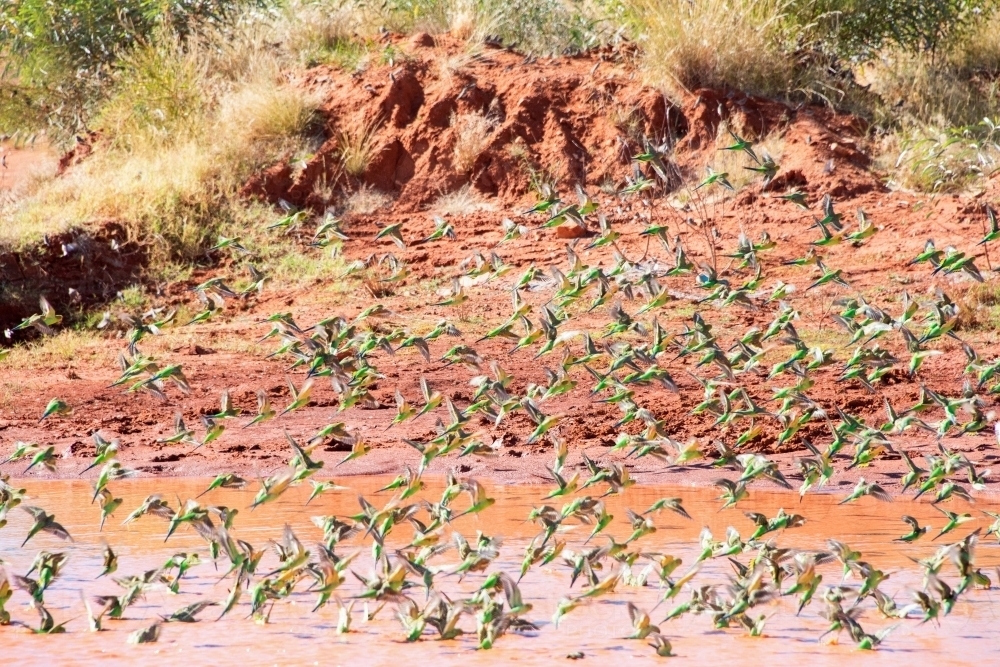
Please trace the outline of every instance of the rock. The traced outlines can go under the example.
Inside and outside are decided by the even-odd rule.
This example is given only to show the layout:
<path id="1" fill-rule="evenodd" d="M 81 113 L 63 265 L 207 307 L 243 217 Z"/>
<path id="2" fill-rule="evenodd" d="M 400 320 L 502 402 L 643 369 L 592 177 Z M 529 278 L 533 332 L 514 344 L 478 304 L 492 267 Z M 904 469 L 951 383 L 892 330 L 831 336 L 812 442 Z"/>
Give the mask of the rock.
<path id="1" fill-rule="evenodd" d="M 556 228 L 556 237 L 562 239 L 571 239 L 584 237 L 588 235 L 588 231 L 586 227 L 575 222 L 567 222 Z"/>
<path id="2" fill-rule="evenodd" d="M 435 47 L 435 41 L 433 37 L 427 33 L 421 32 L 412 36 L 410 41 L 412 46 L 416 48 L 421 47 Z"/>
<path id="3" fill-rule="evenodd" d="M 176 353 L 181 353 L 194 356 L 201 356 L 215 353 L 214 349 L 203 347 L 195 343 L 191 343 L 190 345 L 180 347 L 172 349 Z"/>

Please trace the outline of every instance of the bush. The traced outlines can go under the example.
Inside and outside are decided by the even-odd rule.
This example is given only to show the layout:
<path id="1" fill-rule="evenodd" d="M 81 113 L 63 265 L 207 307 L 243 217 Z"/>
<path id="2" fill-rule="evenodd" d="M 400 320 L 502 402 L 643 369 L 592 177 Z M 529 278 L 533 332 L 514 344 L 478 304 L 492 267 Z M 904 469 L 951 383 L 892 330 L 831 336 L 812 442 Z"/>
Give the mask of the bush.
<path id="1" fill-rule="evenodd" d="M 988 118 L 977 124 L 964 127 L 938 129 L 928 126 L 917 126 L 905 129 L 887 138 L 884 153 L 884 168 L 891 174 L 894 185 L 922 192 L 959 192 L 981 179 L 991 177 L 1000 167 L 1000 119 L 992 120 Z"/>
<path id="2" fill-rule="evenodd" d="M 894 47 L 908 53 L 926 53 L 933 57 L 966 39 L 976 28 L 997 9 L 997 0 L 799 0 L 794 7 L 795 14 L 802 23 L 812 23 L 817 27 L 816 38 L 831 50 L 852 60 L 861 61 L 872 58 L 883 48 Z"/>
<path id="3" fill-rule="evenodd" d="M 165 27 L 182 40 L 198 26 L 223 22 L 234 16 L 252 0 L 58 0 L 21 0 L 0 4 L 0 55 L 6 63 L 0 107 L 0 130 L 6 133 L 50 127 L 58 137 L 67 137 L 85 128 L 115 64 L 122 55 L 147 42 L 158 27 Z"/>
<path id="4" fill-rule="evenodd" d="M 794 46 L 795 36 L 784 13 L 789 4 L 778 0 L 629 0 L 627 5 L 638 40 L 645 50 L 645 64 L 653 80 L 669 88 L 695 89 L 699 87 L 732 88 L 769 96 L 786 94 L 798 85 L 799 70 L 795 61 L 787 55 Z"/>

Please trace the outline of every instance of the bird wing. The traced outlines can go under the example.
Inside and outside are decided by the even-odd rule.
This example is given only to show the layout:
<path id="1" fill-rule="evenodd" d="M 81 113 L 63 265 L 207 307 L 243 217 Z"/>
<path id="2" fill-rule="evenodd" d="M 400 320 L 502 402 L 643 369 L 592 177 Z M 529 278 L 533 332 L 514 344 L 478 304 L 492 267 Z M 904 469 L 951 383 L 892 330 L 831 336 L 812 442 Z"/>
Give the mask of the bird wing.
<path id="1" fill-rule="evenodd" d="M 884 502 L 892 502 L 893 500 L 890 494 L 882 487 L 878 484 L 873 484 L 870 488 L 869 493 L 877 499 Z"/>
<path id="2" fill-rule="evenodd" d="M 232 404 L 230 394 L 228 389 L 226 389 L 222 392 L 220 404 L 221 408 L 221 413 L 228 413 L 232 408 Z"/>

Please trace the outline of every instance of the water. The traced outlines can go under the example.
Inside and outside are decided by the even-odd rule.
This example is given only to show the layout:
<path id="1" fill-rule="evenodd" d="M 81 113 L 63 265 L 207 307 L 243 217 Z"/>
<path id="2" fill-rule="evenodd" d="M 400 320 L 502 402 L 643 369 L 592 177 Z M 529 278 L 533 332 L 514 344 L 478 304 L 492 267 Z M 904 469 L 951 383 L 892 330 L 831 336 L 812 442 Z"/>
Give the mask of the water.
<path id="1" fill-rule="evenodd" d="M 37 535 L 24 549 L 18 548 L 31 523 L 27 512 L 10 511 L 8 526 L 0 530 L 0 556 L 11 573 L 25 574 L 38 550 L 66 551 L 70 558 L 63 575 L 46 593 L 46 604 L 58 623 L 71 618 L 65 635 L 36 636 L 16 627 L 0 628 L 1 653 L 10 664 L 132 663 L 141 659 L 157 665 L 305 665 L 471 665 L 510 662 L 532 665 L 563 663 L 567 654 L 583 651 L 585 664 L 608 662 L 643 664 L 659 660 L 645 641 L 622 639 L 632 631 L 625 605 L 629 600 L 648 610 L 655 605 L 659 594 L 655 573 L 646 588 L 617 587 L 615 592 L 571 612 L 556 629 L 551 621 L 558 599 L 569 593 L 569 568 L 560 561 L 529 571 L 521 586 L 525 601 L 535 606 L 525 617 L 539 625 L 537 633 L 503 635 L 491 651 L 476 651 L 474 617 L 464 617 L 460 625 L 471 633 L 454 641 L 435 641 L 429 633 L 416 644 L 405 643 L 391 603 L 371 622 L 364 622 L 360 604 L 356 605 L 350 634 L 337 634 L 338 607 L 332 603 L 313 614 L 314 595 L 304 581 L 290 599 L 278 601 L 266 626 L 249 621 L 249 596 L 228 616 L 215 623 L 220 608 L 207 608 L 196 624 L 165 623 L 158 643 L 138 646 L 126 644 L 128 634 L 198 599 L 225 601 L 230 584 L 211 563 L 204 540 L 184 526 L 164 545 L 167 522 L 149 515 L 125 527 L 119 522 L 150 493 L 159 492 L 176 502 L 200 494 L 208 479 L 140 479 L 115 483 L 114 492 L 125 502 L 100 533 L 98 506 L 89 504 L 91 489 L 86 482 L 22 480 L 34 504 L 54 513 L 76 541 L 67 544 L 47 534 Z M 699 532 L 707 526 L 719 540 L 731 525 L 747 538 L 754 527 L 741 511 L 748 508 L 773 516 L 780 506 L 806 516 L 806 525 L 775 534 L 778 546 L 821 551 L 831 536 L 864 553 L 863 558 L 892 576 L 881 587 L 902 605 L 910 602 L 910 590 L 921 586 L 921 571 L 909 558 L 927 558 L 952 536 L 931 543 L 932 533 L 911 546 L 891 540 L 907 531 L 899 516 L 909 514 L 940 529 L 943 516 L 927 503 L 862 501 L 838 507 L 836 497 L 812 494 L 799 504 L 797 495 L 756 491 L 737 509 L 722 511 L 713 489 L 636 486 L 606 502 L 615 518 L 610 533 L 622 541 L 630 534 L 624 509 L 643 510 L 662 496 L 682 496 L 693 521 L 665 511 L 656 518 L 657 530 L 640 541 L 645 551 L 672 554 L 685 560 L 674 576 L 682 574 L 697 557 Z M 845 631 L 837 644 L 817 640 L 827 625 L 820 596 L 797 618 L 791 596 L 753 609 L 753 615 L 768 614 L 764 638 L 750 638 L 741 629 L 715 630 L 709 617 L 688 615 L 660 625 L 682 663 L 700 659 L 757 665 L 838 665 L 852 659 L 882 665 L 922 663 L 939 665 L 980 663 L 1000 651 L 1000 595 L 995 589 L 968 591 L 939 626 L 912 619 L 901 622 L 875 653 L 858 652 Z M 360 492 L 381 507 L 391 495 L 371 495 L 386 479 L 350 479 L 349 490 L 326 494 L 304 508 L 309 486 L 294 488 L 272 504 L 248 511 L 254 491 L 215 490 L 201 501 L 240 509 L 232 533 L 259 547 L 279 538 L 287 522 L 308 548 L 323 538 L 310 516 L 356 514 Z M 179 595 L 158 588 L 127 610 L 125 621 L 105 621 L 106 632 L 88 633 L 82 596 L 122 593 L 113 580 L 95 578 L 101 571 L 104 539 L 118 552 L 120 577 L 161 566 L 173 553 L 199 551 L 205 562 L 184 575 Z M 525 547 L 538 528 L 523 520 L 548 489 L 540 486 L 486 486 L 496 504 L 479 516 L 463 517 L 452 526 L 471 540 L 477 529 L 504 539 L 501 556 L 490 569 L 517 573 Z M 455 600 L 470 596 L 486 575 L 474 572 L 459 583 L 458 577 L 438 575 L 442 590 Z M 726 584 L 733 569 L 724 557 L 705 561 L 693 584 Z M 997 583 L 1000 548 L 989 536 L 976 549 L 976 562 Z M 351 569 L 366 576 L 372 568 L 370 545 L 356 537 L 337 547 L 340 554 L 361 550 Z M 27 607 L 27 594 L 17 590 L 7 606 L 14 619 L 36 625 L 37 613 Z M 953 533 L 955 541 L 988 521 L 979 510 L 998 508 L 982 501 L 974 507 L 955 504 L 954 511 L 971 511 L 976 518 Z M 869 633 L 890 625 L 868 599 L 860 621 Z M 590 529 L 584 525 L 563 535 L 570 549 L 578 548 Z M 656 624 L 674 604 L 691 597 L 687 589 L 651 614 Z M 402 526 L 390 536 L 389 548 L 405 545 L 413 531 Z M 361 591 L 360 583 L 351 576 L 338 591 L 344 599 Z M 840 581 L 840 564 L 821 567 L 825 584 Z M 430 481 L 420 497 L 436 500 L 442 492 L 440 482 Z M 270 549 L 257 572 L 267 573 L 278 560 Z M 436 566 L 457 563 L 454 549 L 432 561 Z M 950 563 L 942 570 L 945 581 L 958 582 Z M 423 589 L 412 589 L 411 596 L 422 605 Z M 465 495 L 453 505 L 463 509 L 468 501 Z"/>

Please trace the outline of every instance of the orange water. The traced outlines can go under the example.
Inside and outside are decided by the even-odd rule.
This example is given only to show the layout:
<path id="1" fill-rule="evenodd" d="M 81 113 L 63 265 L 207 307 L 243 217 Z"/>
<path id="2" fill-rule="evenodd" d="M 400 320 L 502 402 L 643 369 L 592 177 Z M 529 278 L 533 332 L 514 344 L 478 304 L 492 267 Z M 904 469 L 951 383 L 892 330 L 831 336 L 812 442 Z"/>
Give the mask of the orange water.
<path id="1" fill-rule="evenodd" d="M 249 621 L 248 594 L 228 617 L 216 622 L 218 607 L 205 610 L 196 624 L 164 624 L 159 643 L 134 647 L 126 643 L 127 634 L 199 598 L 224 601 L 229 585 L 209 560 L 204 541 L 184 526 L 164 545 L 166 521 L 147 516 L 126 527 L 119 522 L 150 493 L 159 492 L 176 502 L 200 494 L 208 479 L 143 479 L 116 483 L 114 490 L 126 502 L 99 534 L 99 509 L 89 504 L 90 488 L 85 482 L 24 480 L 32 503 L 53 512 L 76 540 L 70 545 L 43 533 L 19 549 L 31 517 L 18 510 L 10 511 L 8 527 L 0 529 L 0 555 L 10 572 L 24 574 L 38 550 L 65 551 L 71 556 L 63 575 L 46 593 L 46 604 L 58 623 L 71 618 L 65 635 L 35 636 L 14 627 L 0 628 L 0 652 L 6 664 L 133 663 L 199 665 L 387 665 L 566 664 L 565 655 L 582 650 L 586 664 L 652 663 L 659 660 L 645 642 L 623 639 L 631 630 L 625 602 L 631 601 L 648 610 L 656 604 L 658 592 L 655 574 L 646 588 L 618 587 L 615 593 L 571 612 L 556 629 L 550 621 L 558 599 L 569 592 L 569 570 L 561 561 L 530 571 L 520 585 L 525 599 L 535 607 L 526 617 L 540 626 L 536 633 L 502 636 L 491 651 L 477 651 L 474 634 L 449 642 L 434 641 L 429 633 L 419 643 L 406 644 L 391 603 L 370 623 L 363 622 L 360 603 L 356 606 L 350 634 L 336 634 L 337 604 L 311 612 L 315 597 L 304 582 L 290 599 L 278 601 L 266 626 Z M 606 502 L 616 518 L 611 531 L 620 541 L 630 534 L 624 508 L 642 511 L 661 496 L 682 496 L 692 522 L 665 511 L 656 518 L 658 530 L 641 541 L 646 551 L 670 553 L 686 561 L 674 574 L 682 574 L 698 553 L 698 534 L 705 525 L 721 540 L 731 524 L 747 538 L 754 528 L 741 511 L 748 508 L 771 515 L 780 507 L 805 515 L 806 525 L 776 535 L 778 546 L 819 551 L 831 536 L 864 553 L 863 559 L 893 575 L 881 588 L 894 595 L 900 607 L 910 601 L 910 590 L 921 585 L 921 571 L 907 557 L 928 558 L 947 537 L 932 543 L 929 535 L 913 546 L 890 541 L 907 531 L 898 516 L 909 513 L 938 528 L 943 525 L 941 515 L 926 503 L 863 501 L 839 507 L 834 496 L 812 494 L 799 504 L 796 494 L 756 492 L 738 508 L 720 512 L 715 490 L 637 486 Z M 709 616 L 686 616 L 660 625 L 682 663 L 704 658 L 735 665 L 838 665 L 854 659 L 873 664 L 991 664 L 1000 653 L 1000 593 L 995 589 L 968 592 L 939 626 L 910 619 L 901 623 L 875 653 L 857 652 L 845 632 L 837 645 L 817 640 L 828 624 L 821 616 L 821 595 L 797 618 L 791 597 L 751 610 L 769 615 L 764 638 L 749 638 L 740 629 L 714 630 Z M 214 491 L 201 501 L 240 508 L 233 534 L 260 547 L 281 537 L 283 525 L 290 524 L 307 548 L 323 537 L 310 516 L 357 513 L 359 492 L 380 506 L 391 496 L 371 494 L 387 480 L 367 478 L 342 482 L 352 488 L 328 494 L 304 507 L 309 487 L 293 488 L 276 502 L 249 512 L 254 491 Z M 156 589 L 127 611 L 126 621 L 105 621 L 106 632 L 88 633 L 81 595 L 120 594 L 117 584 L 97 577 L 105 539 L 119 555 L 118 577 L 161 566 L 173 553 L 199 551 L 206 562 L 185 574 L 179 595 Z M 517 573 L 525 546 L 538 529 L 523 520 L 548 489 L 538 486 L 487 487 L 497 503 L 480 516 L 457 520 L 453 527 L 471 539 L 477 529 L 504 539 L 502 554 L 492 568 Z M 455 600 L 476 591 L 485 574 L 472 574 L 463 579 L 438 575 L 442 590 Z M 706 561 L 693 583 L 725 585 L 732 568 L 725 558 Z M 997 582 L 1000 547 L 989 537 L 976 550 L 977 563 Z M 352 569 L 365 576 L 371 571 L 370 548 L 355 539 L 337 548 L 340 554 L 363 548 Z M 15 619 L 34 624 L 37 614 L 26 606 L 27 595 L 17 590 L 7 607 Z M 973 508 L 961 504 L 951 509 L 973 512 L 977 519 L 954 532 L 956 540 L 975 527 L 989 524 L 979 509 L 998 509 L 982 501 Z M 867 600 L 861 622 L 870 633 L 889 624 Z M 578 548 L 590 529 L 583 526 L 564 535 L 570 548 Z M 652 614 L 654 622 L 690 594 L 687 590 Z M 406 526 L 390 537 L 389 546 L 402 546 L 412 535 Z M 344 599 L 361 591 L 360 584 L 351 577 L 339 591 Z M 824 583 L 839 582 L 839 563 L 823 568 Z M 421 497 L 434 500 L 440 496 L 440 483 L 429 482 Z M 437 566 L 458 562 L 454 549 L 433 561 Z M 270 551 L 257 572 L 267 572 L 277 559 Z M 466 615 L 460 625 L 474 633 L 475 619 Z M 948 564 L 943 577 L 953 584 L 957 578 Z M 422 603 L 423 590 L 414 589 L 412 596 Z M 453 503 L 463 509 L 467 496 Z"/>

